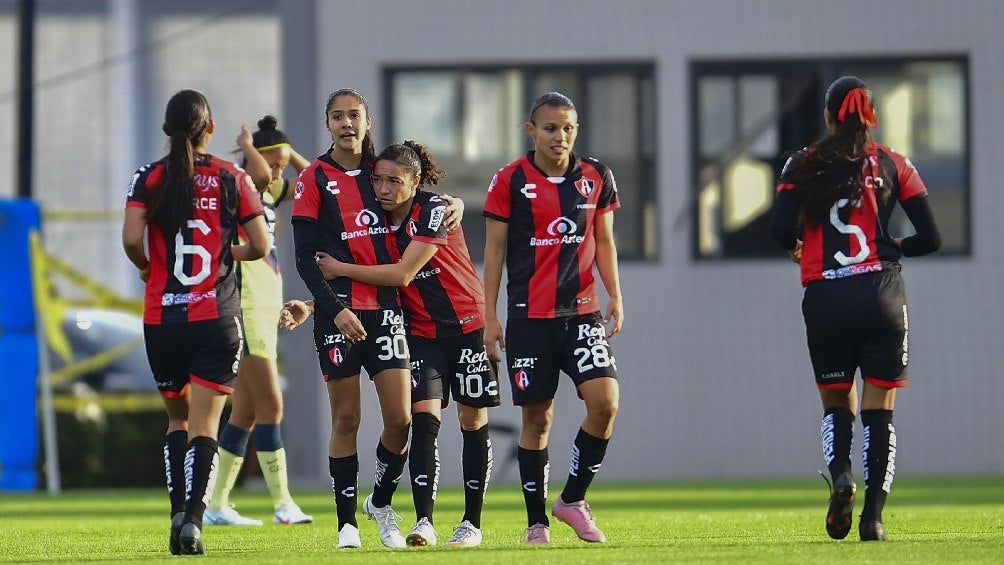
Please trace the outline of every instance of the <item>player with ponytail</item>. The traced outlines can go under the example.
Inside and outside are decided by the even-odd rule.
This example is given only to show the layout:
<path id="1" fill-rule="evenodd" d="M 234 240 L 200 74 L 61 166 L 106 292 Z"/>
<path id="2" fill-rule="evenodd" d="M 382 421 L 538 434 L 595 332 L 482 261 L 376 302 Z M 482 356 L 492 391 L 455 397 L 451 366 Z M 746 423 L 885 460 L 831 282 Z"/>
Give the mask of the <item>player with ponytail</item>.
<path id="1" fill-rule="evenodd" d="M 899 259 L 903 256 L 920 256 L 937 250 L 942 242 L 927 199 L 927 189 L 910 160 L 872 138 L 872 130 L 878 126 L 871 90 L 858 77 L 846 76 L 835 80 L 826 91 L 824 117 L 827 135 L 789 158 L 779 180 L 771 233 L 799 265 L 804 292 L 802 307 L 809 352 L 823 408 L 821 435 L 824 457 L 832 480 L 830 501 L 825 524 L 829 537 L 842 540 L 850 532 L 857 489 L 850 460 L 854 421 L 859 412 L 863 429 L 862 454 L 865 476 L 865 500 L 858 527 L 861 541 L 886 540 L 882 512 L 895 472 L 896 436 L 892 418 L 897 389 L 907 386 L 908 322 L 906 297 Z M 890 217 L 898 203 L 917 232 L 901 238 L 890 233 Z M 859 399 L 855 375 L 860 370 L 863 382 Z"/>

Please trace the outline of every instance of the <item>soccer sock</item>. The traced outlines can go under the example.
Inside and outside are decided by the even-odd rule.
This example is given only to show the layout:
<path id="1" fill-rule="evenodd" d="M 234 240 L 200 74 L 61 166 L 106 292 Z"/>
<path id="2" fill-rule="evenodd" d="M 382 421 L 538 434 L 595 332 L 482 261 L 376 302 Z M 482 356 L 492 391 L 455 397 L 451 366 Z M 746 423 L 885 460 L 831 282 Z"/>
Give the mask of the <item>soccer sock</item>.
<path id="1" fill-rule="evenodd" d="M 437 492 L 440 468 L 437 440 L 441 424 L 440 420 L 430 413 L 415 413 L 412 418 L 412 436 L 410 452 L 408 463 L 412 486 L 412 493 L 417 519 L 426 518 L 433 521 L 433 510 Z"/>
<path id="2" fill-rule="evenodd" d="M 547 493 L 549 466 L 548 452 L 547 448 L 540 450 L 530 450 L 519 447 L 517 457 L 521 482 L 529 526 L 539 523 L 549 526 L 549 520 L 546 513 L 545 504 Z"/>
<path id="3" fill-rule="evenodd" d="M 329 457 L 329 474 L 331 478 L 333 495 L 338 519 L 338 531 L 347 523 L 357 527 L 356 517 L 357 501 L 356 497 L 359 467 L 358 454 L 353 454 L 345 457 L 335 458 Z"/>
<path id="4" fill-rule="evenodd" d="M 873 409 L 860 411 L 863 428 L 862 454 L 866 492 L 864 505 L 861 515 L 861 520 L 882 520 L 882 511 L 893 482 L 895 470 L 896 440 L 892 410 Z"/>
<path id="5" fill-rule="evenodd" d="M 467 520 L 475 527 L 480 528 L 482 511 L 485 494 L 490 479 L 492 464 L 492 448 L 487 425 L 472 431 L 462 430 L 463 442 L 462 461 L 465 501 L 465 509 L 463 520 Z"/>
<path id="6" fill-rule="evenodd" d="M 843 473 L 851 471 L 851 448 L 852 444 L 854 416 L 849 410 L 842 408 L 832 408 L 825 411 L 821 424 L 821 434 L 823 454 L 833 482 Z"/>
<path id="7" fill-rule="evenodd" d="M 382 442 L 378 442 L 376 453 L 376 465 L 372 503 L 376 507 L 384 507 L 390 505 L 408 458 L 407 450 L 401 454 L 395 454 L 386 449 Z"/>
<path id="8" fill-rule="evenodd" d="M 178 512 L 184 512 L 185 508 L 185 455 L 188 443 L 187 432 L 183 430 L 179 430 L 167 434 L 165 439 L 164 452 L 167 490 L 168 490 L 171 509 L 171 516 Z"/>
<path id="9" fill-rule="evenodd" d="M 609 440 L 596 437 L 589 434 L 580 428 L 572 445 L 572 455 L 567 482 L 560 496 L 562 501 L 566 503 L 571 503 L 584 500 L 586 491 L 599 470 L 603 460 Z"/>
<path id="10" fill-rule="evenodd" d="M 211 495 L 211 488 L 215 482 L 218 458 L 217 453 L 217 440 L 204 436 L 197 436 L 190 441 L 185 460 L 186 497 L 185 502 L 186 522 L 190 522 L 201 528 L 203 524 L 203 517 L 207 503 Z"/>
<path id="11" fill-rule="evenodd" d="M 220 434 L 218 454 L 219 454 L 219 467 L 211 498 L 208 507 L 212 509 L 220 509 L 229 504 L 229 495 L 234 486 L 243 463 L 250 434 L 248 431 L 227 423 Z"/>
<path id="12" fill-rule="evenodd" d="M 254 430 L 254 435 L 259 465 L 269 490 L 273 504 L 273 509 L 277 510 L 282 506 L 293 502 L 288 486 L 288 481 L 285 451 L 281 437 L 279 424 L 257 424 Z"/>

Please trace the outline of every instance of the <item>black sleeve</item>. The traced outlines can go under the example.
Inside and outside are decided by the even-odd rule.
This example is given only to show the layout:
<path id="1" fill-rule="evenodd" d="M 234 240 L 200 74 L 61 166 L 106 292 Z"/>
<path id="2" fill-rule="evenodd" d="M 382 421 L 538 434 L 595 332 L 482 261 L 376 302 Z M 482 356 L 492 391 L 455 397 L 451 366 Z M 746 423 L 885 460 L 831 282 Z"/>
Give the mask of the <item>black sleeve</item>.
<path id="1" fill-rule="evenodd" d="M 292 220 L 295 251 L 295 259 L 297 272 L 314 298 L 315 304 L 315 310 L 323 310 L 336 316 L 343 309 L 349 307 L 331 289 L 317 266 L 315 254 L 318 249 L 319 235 L 318 225 L 315 221 L 298 218 Z"/>
<path id="2" fill-rule="evenodd" d="M 941 246 L 942 242 L 940 234 L 935 222 L 926 194 L 920 194 L 909 199 L 901 204 L 907 216 L 916 230 L 916 234 L 902 239 L 901 248 L 903 255 L 910 257 L 921 256 L 938 250 Z"/>
<path id="3" fill-rule="evenodd" d="M 771 226 L 771 234 L 781 245 L 783 249 L 790 251 L 795 248 L 798 231 L 799 202 L 792 190 L 782 190 L 776 196 L 773 207 L 773 214 Z"/>

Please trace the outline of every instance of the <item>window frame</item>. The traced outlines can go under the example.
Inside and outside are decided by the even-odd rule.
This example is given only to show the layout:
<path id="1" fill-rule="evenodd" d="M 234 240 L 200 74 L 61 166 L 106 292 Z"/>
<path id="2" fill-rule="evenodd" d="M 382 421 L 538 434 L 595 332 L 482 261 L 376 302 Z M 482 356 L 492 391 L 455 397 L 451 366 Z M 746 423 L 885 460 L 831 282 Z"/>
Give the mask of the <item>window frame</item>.
<path id="1" fill-rule="evenodd" d="M 810 124 L 801 124 L 804 131 L 815 129 L 815 133 L 790 147 L 784 146 L 786 137 L 779 133 L 779 152 L 776 159 L 775 184 L 784 162 L 783 156 L 820 138 L 825 132 L 822 116 L 823 95 L 827 86 L 845 73 L 841 70 L 871 68 L 873 73 L 896 67 L 902 69 L 913 63 L 947 63 L 957 65 L 960 72 L 962 96 L 966 104 L 961 116 L 962 130 L 959 163 L 961 169 L 960 190 L 961 225 L 957 234 L 963 242 L 955 248 L 943 248 L 938 254 L 953 256 L 971 256 L 973 247 L 973 209 L 974 189 L 972 181 L 972 97 L 970 59 L 966 54 L 905 54 L 897 56 L 867 56 L 834 58 L 746 59 L 714 60 L 692 59 L 688 65 L 688 95 L 691 102 L 689 131 L 691 200 L 693 204 L 691 212 L 691 259 L 695 262 L 753 260 L 784 258 L 783 253 L 773 254 L 754 253 L 740 254 L 726 252 L 723 241 L 723 205 L 717 205 L 715 229 L 719 243 L 717 252 L 705 255 L 701 250 L 701 212 L 699 202 L 702 188 L 701 171 L 707 160 L 701 151 L 701 111 L 700 90 L 701 79 L 714 76 L 729 76 L 735 80 L 752 75 L 770 75 L 777 77 L 798 73 L 819 76 L 812 87 L 817 90 L 818 118 L 813 129 Z M 922 178 L 926 179 L 924 166 L 922 161 L 918 168 Z M 734 101 L 738 121 L 740 101 L 737 97 Z M 785 108 L 778 113 L 780 117 L 794 110 Z M 780 98 L 779 107 L 783 109 L 787 101 Z M 779 119 L 775 122 L 780 126 L 783 122 Z M 895 214 L 903 214 L 898 207 Z M 718 194 L 725 193 L 723 186 Z M 905 155 L 913 160 L 915 155 Z"/>
<path id="2" fill-rule="evenodd" d="M 462 124 L 467 113 L 466 101 L 463 95 L 464 78 L 473 75 L 517 73 L 520 81 L 520 122 L 511 126 L 520 127 L 529 103 L 539 94 L 536 85 L 549 74 L 570 75 L 578 86 L 578 92 L 570 94 L 585 125 L 590 123 L 587 113 L 591 105 L 589 80 L 601 76 L 627 75 L 634 81 L 638 103 L 633 110 L 637 128 L 634 139 L 637 150 L 633 152 L 637 180 L 627 193 L 638 202 L 637 213 L 628 218 L 621 212 L 615 224 L 615 233 L 629 230 L 636 245 L 629 248 L 618 247 L 619 261 L 653 263 L 661 261 L 662 247 L 659 221 L 659 196 L 657 190 L 644 190 L 646 186 L 655 187 L 655 166 L 658 145 L 656 123 L 658 101 L 655 60 L 631 60 L 597 62 L 581 61 L 564 63 L 450 64 L 389 64 L 382 67 L 383 115 L 388 116 L 381 129 L 382 139 L 394 141 L 395 129 L 395 79 L 402 73 L 452 73 L 457 94 L 457 123 Z M 588 143 L 587 136 L 581 135 L 576 143 L 576 155 L 594 157 L 611 166 L 622 194 L 625 186 L 621 181 L 620 168 L 612 162 L 620 159 L 593 152 Z M 521 151 L 504 157 L 485 168 L 478 193 L 483 196 L 494 171 L 533 148 L 523 132 Z M 468 218 L 476 211 L 479 218 L 483 202 L 467 203 Z M 481 262 L 483 250 L 469 244 L 472 257 L 476 262 Z M 454 135 L 459 145 L 463 145 L 463 127 L 459 125 Z M 469 194 L 473 189 L 465 185 L 461 193 Z M 482 230 L 469 229 L 478 238 Z M 650 99 L 650 113 L 646 112 L 645 103 Z M 459 158 L 456 154 L 445 159 Z"/>

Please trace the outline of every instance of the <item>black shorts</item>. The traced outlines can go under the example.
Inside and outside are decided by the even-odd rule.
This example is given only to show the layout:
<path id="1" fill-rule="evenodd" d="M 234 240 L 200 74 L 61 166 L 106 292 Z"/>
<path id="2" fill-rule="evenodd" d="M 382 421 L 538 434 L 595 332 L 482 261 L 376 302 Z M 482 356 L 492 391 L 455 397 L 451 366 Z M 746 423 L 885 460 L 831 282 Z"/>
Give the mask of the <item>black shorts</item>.
<path id="1" fill-rule="evenodd" d="M 382 371 L 389 369 L 409 369 L 409 352 L 401 308 L 395 307 L 377 310 L 354 311 L 365 329 L 367 336 L 364 341 L 352 343 L 345 339 L 336 326 L 333 318 L 315 316 L 313 333 L 321 371 L 325 381 L 359 375 L 364 367 L 370 378 Z"/>
<path id="2" fill-rule="evenodd" d="M 460 404 L 477 408 L 500 406 L 500 398 L 497 365 L 488 358 L 484 344 L 484 330 L 480 329 L 466 334 L 433 339 L 415 336 L 408 337 L 412 363 L 412 402 L 440 398 L 443 407 L 447 406 L 451 395 Z M 448 378 L 449 386 L 444 385 L 444 378 Z"/>
<path id="3" fill-rule="evenodd" d="M 166 397 L 181 396 L 190 382 L 228 394 L 233 392 L 243 348 L 243 333 L 240 317 L 235 317 L 187 323 L 143 324 L 147 356 L 160 394 Z"/>
<path id="4" fill-rule="evenodd" d="M 882 272 L 811 283 L 806 287 L 802 303 L 808 347 L 817 385 L 820 389 L 839 389 L 850 388 L 854 381 L 856 371 L 859 367 L 864 380 L 885 388 L 904 387 L 907 383 L 908 339 L 908 320 L 905 289 L 898 263 L 884 263 Z"/>
<path id="5" fill-rule="evenodd" d="M 506 357 L 514 405 L 546 401 L 554 398 L 558 384 L 559 370 L 569 375 L 576 386 L 594 378 L 607 377 L 616 378 L 616 363 L 606 336 L 601 314 L 597 313 L 548 319 L 509 318 L 505 331 Z"/>

